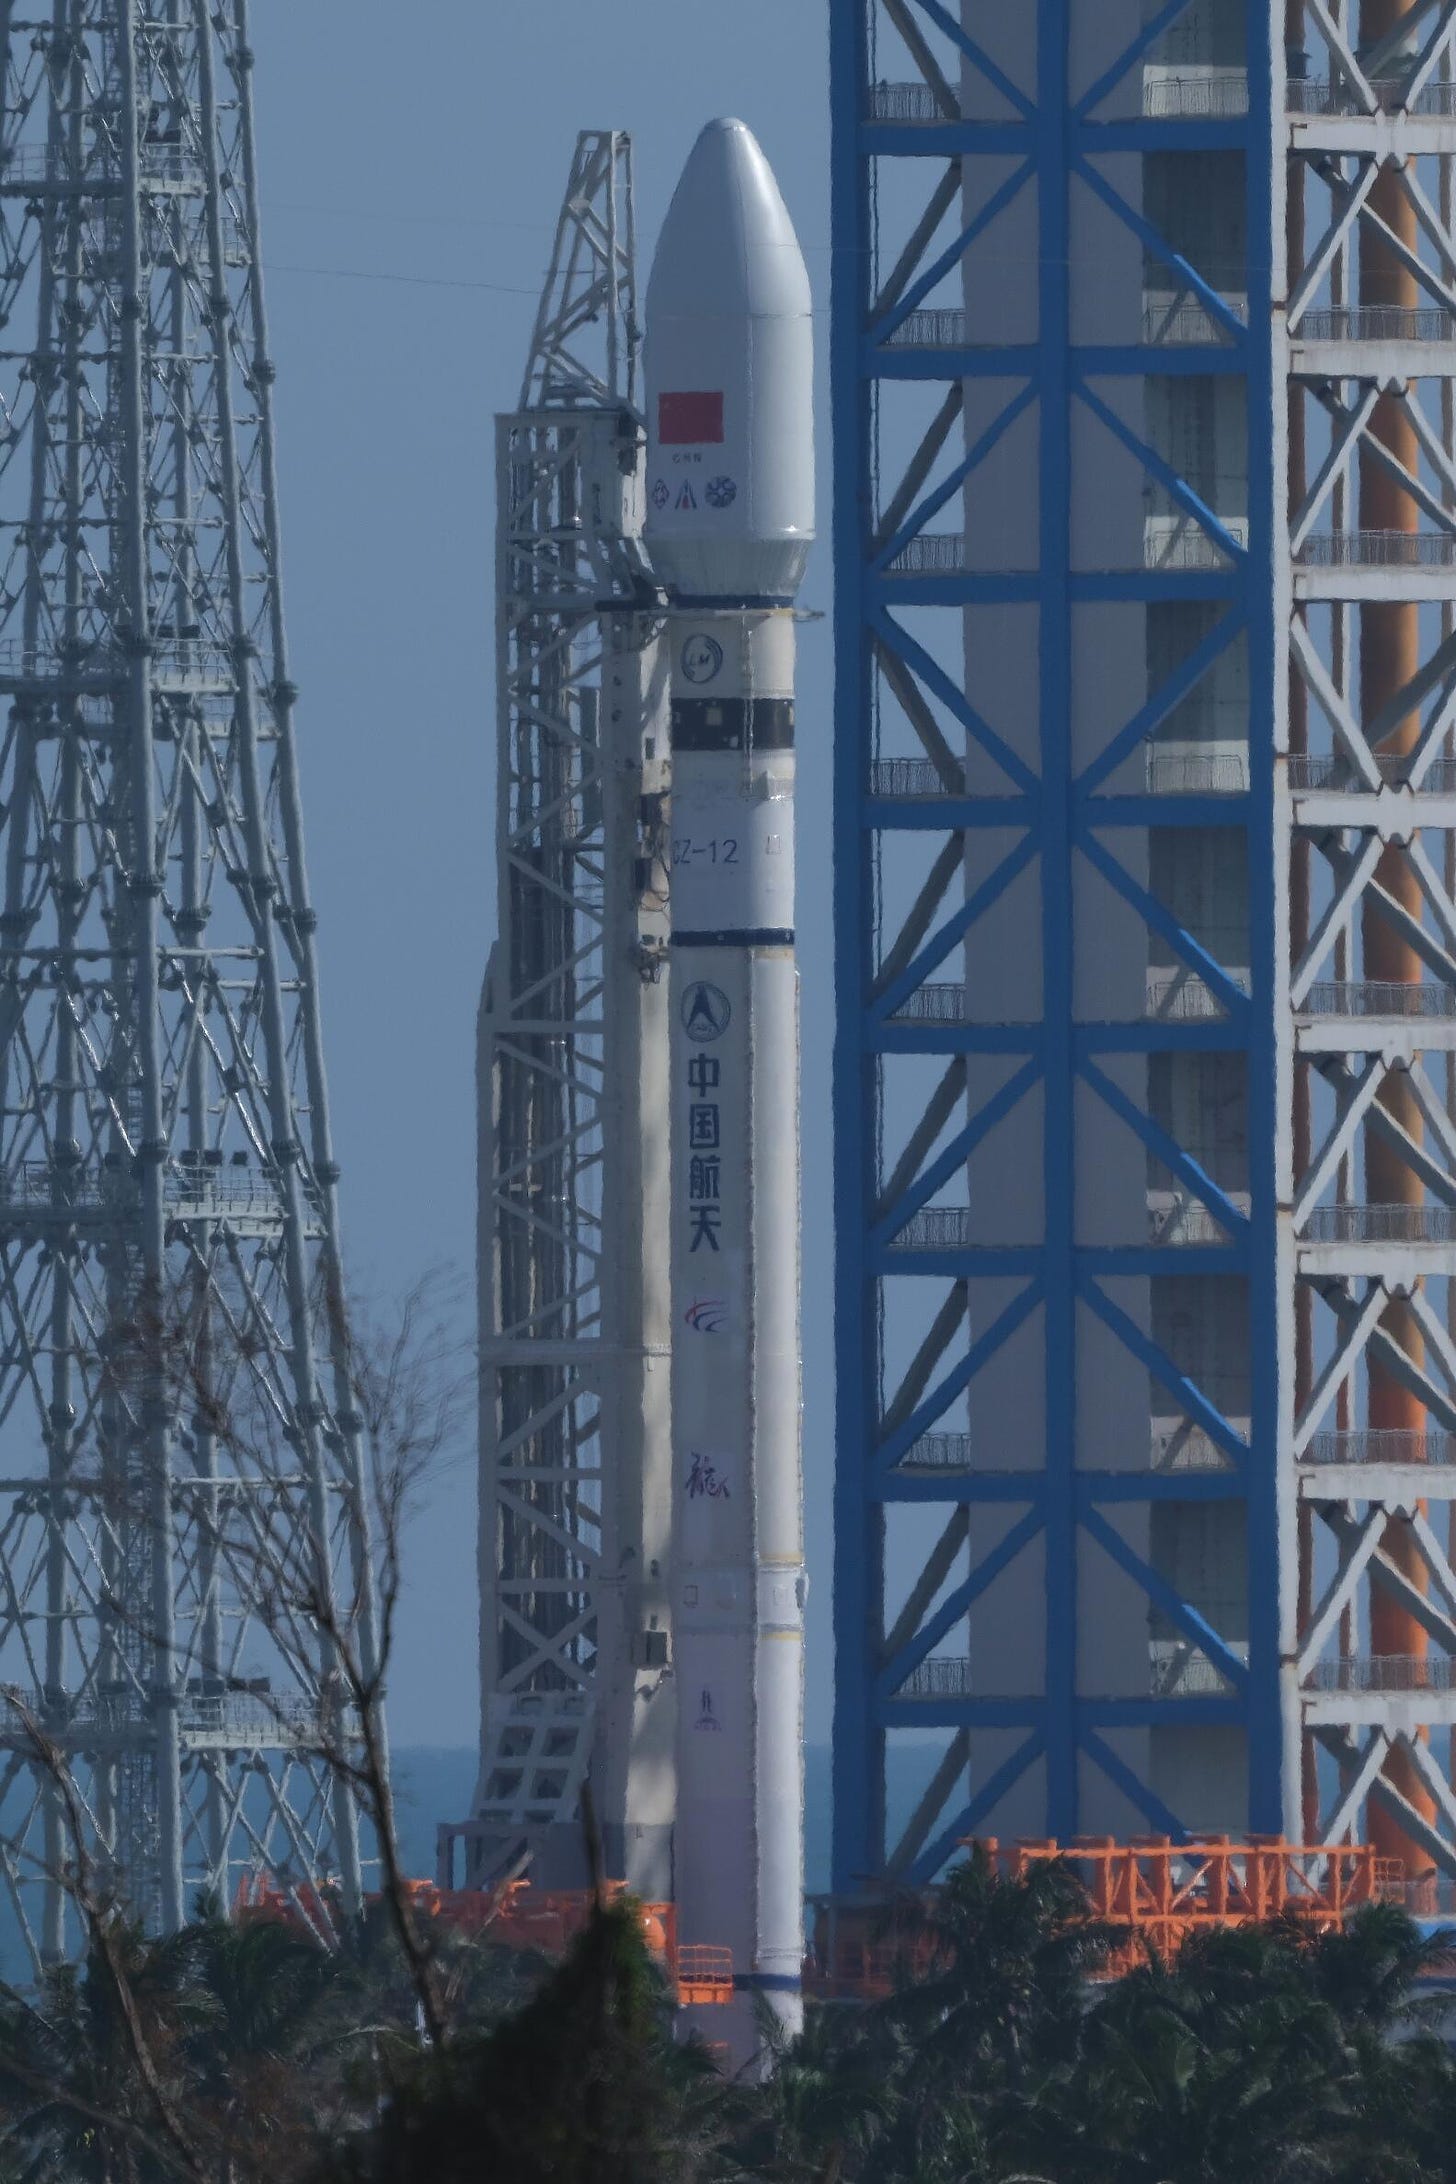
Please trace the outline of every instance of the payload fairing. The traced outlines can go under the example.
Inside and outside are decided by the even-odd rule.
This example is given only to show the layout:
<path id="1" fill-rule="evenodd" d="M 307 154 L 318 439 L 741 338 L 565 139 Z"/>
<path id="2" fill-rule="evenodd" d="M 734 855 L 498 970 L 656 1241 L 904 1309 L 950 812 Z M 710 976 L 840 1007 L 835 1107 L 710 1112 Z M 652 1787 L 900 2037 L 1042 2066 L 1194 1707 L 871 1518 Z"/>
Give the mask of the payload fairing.
<path id="1" fill-rule="evenodd" d="M 812 307 L 807 272 L 787 210 L 761 148 L 742 122 L 718 121 L 703 131 L 682 176 L 659 241 L 647 297 L 648 553 L 669 600 L 672 665 L 671 984 L 674 1549 L 672 1575 L 678 1721 L 675 1881 L 680 1939 L 732 1946 L 737 1994 L 728 2041 L 737 2061 L 759 2047 L 753 1997 L 762 1995 L 789 2030 L 798 2027 L 803 1936 L 803 1566 L 799 1274 L 799 1037 L 794 925 L 794 602 L 814 532 Z"/>

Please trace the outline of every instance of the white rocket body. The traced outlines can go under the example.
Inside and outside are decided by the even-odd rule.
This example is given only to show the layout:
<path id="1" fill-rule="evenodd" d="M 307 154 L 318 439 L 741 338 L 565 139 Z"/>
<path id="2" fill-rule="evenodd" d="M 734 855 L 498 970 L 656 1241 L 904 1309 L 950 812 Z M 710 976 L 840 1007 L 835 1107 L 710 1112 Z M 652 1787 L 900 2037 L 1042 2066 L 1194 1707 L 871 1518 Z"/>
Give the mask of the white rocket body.
<path id="1" fill-rule="evenodd" d="M 800 2025 L 803 1934 L 803 1568 L 799 1250 L 799 1041 L 794 929 L 794 599 L 814 530 L 812 323 L 808 278 L 788 214 L 760 148 L 742 123 L 715 122 L 698 139 L 664 225 L 647 297 L 648 551 L 672 602 L 671 1147 L 674 1510 L 672 1588 L 678 1731 L 674 1872 L 680 1942 L 730 1947 L 737 1991 L 732 2009 L 704 2010 L 697 2021 L 707 2039 L 727 2042 L 736 2068 L 761 2048 L 754 1997 L 762 1996 L 790 2031 Z"/>

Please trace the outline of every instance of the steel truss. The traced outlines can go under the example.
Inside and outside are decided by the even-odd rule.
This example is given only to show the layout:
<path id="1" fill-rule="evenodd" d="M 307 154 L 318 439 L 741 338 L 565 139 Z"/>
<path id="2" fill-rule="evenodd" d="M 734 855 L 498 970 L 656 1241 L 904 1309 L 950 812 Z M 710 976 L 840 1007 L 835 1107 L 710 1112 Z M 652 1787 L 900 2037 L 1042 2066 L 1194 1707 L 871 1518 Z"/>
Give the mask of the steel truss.
<path id="1" fill-rule="evenodd" d="M 1280 587 L 1280 649 L 1293 668 L 1289 756 L 1276 775 L 1276 869 L 1304 887 L 1306 911 L 1280 984 L 1280 1109 L 1308 1119 L 1281 1140 L 1281 1288 L 1309 1364 L 1282 1392 L 1286 1806 L 1291 1831 L 1301 1808 L 1293 1755 L 1304 1740 L 1304 1819 L 1331 1840 L 1393 1833 L 1408 1862 L 1456 1876 L 1456 1801 L 1451 1788 L 1449 1729 L 1456 1720 L 1456 1576 L 1451 1563 L 1456 1370 L 1449 1291 L 1456 1237 L 1456 1136 L 1451 1099 L 1456 1038 L 1456 636 L 1456 469 L 1452 439 L 1456 306 L 1452 171 L 1456 163 L 1455 6 L 1425 0 L 1374 42 L 1358 9 L 1306 0 L 1293 12 L 1306 75 L 1289 83 L 1278 177 L 1295 207 L 1283 310 L 1275 313 L 1275 377 L 1291 389 L 1291 497 Z M 1372 617 L 1405 611 L 1405 658 L 1383 681 L 1360 663 Z M 1288 1583 L 1290 1543 L 1308 1511 L 1317 1520 L 1301 1586 Z M 1380 1429 L 1381 1390 L 1411 1413 L 1405 1430 Z M 1392 942 L 1409 964 L 1397 981 L 1381 973 Z M 1371 528 L 1370 495 L 1383 493 L 1387 527 Z M 1395 279 L 1403 292 L 1395 302 L 1369 293 Z"/>
<path id="2" fill-rule="evenodd" d="M 1125 184 L 1130 154 L 1244 155 L 1249 236 L 1271 235 L 1270 0 L 1240 9 L 1247 69 L 1205 71 L 1189 88 L 1144 66 L 1184 7 L 1120 9 L 1096 0 L 1035 0 L 1007 12 L 932 0 L 855 0 L 833 11 L 836 487 L 837 1353 L 835 1888 L 884 1872 L 928 1878 L 965 1833 L 1058 1836 L 1207 1826 L 1159 1791 L 1150 1756 L 1156 1739 L 1230 1739 L 1247 1771 L 1245 1826 L 1281 1826 L 1275 1110 L 1274 389 L 1268 343 L 1268 250 L 1231 270 L 1177 250 Z M 1230 513 L 1157 447 L 1137 408 L 1154 385 L 1196 378 L 1247 391 L 1248 502 Z M 1243 1629 L 1221 1625 L 1157 1558 L 1160 1516 L 1198 1505 L 1232 1510 L 1243 1541 Z M 1149 878 L 1150 847 L 1175 865 L 1180 830 L 1216 831 L 1250 875 L 1246 932 L 1211 939 L 1170 907 Z M 1198 1142 L 1156 1119 L 1152 1079 L 1221 1054 L 1247 1101 L 1247 1174 L 1230 1182 Z M 1072 473 L 1098 434 L 1116 443 L 1156 511 L 1129 567 L 1086 547 Z M 1095 344 L 1076 331 L 1076 252 L 1091 223 L 1145 255 L 1140 327 Z M 1244 1383 L 1237 1397 L 1155 1332 L 1159 1282 L 1224 1282 Z M 1185 614 L 1201 630 L 1094 736 L 1073 726 L 1081 691 L 1111 676 L 1131 610 Z M 1238 646 L 1250 688 L 1235 754 L 1159 750 L 1167 725 Z M 1017 741 L 973 694 L 968 666 L 1022 630 L 1031 733 Z M 885 1741 L 895 1731 L 938 1736 L 943 1754 L 905 1826 L 887 1835 Z M 991 927 L 1027 952 L 1026 1002 L 992 1003 L 960 961 Z M 1100 1387 L 1144 1375 L 1144 1434 L 1112 1458 L 1091 1454 Z M 1126 1011 L 1083 996 L 1104 927 L 1145 935 Z M 1089 1220 L 1103 1147 L 1132 1145 L 1134 1180 L 1120 1236 Z M 976 534 L 977 492 L 1023 516 L 1020 556 L 991 556 Z M 1018 317 L 966 267 L 1036 265 L 1034 305 Z M 1103 1619 L 1124 1633 L 1119 1673 L 1101 1681 L 1086 1636 Z M 1023 1659 L 1008 1659 L 999 1606 L 1031 1598 Z M 1156 1176 L 1175 1219 L 1152 1227 Z M 912 1517 L 921 1530 L 892 1553 L 892 1528 Z"/>
<path id="3" fill-rule="evenodd" d="M 644 1174 L 643 1112 L 665 1123 L 665 1084 L 655 1092 L 654 1044 L 665 1049 L 665 890 L 660 825 L 667 747 L 661 691 L 654 701 L 653 593 L 640 548 L 643 444 L 630 141 L 621 133 L 590 132 L 579 139 L 518 410 L 497 423 L 498 939 L 490 957 L 479 1020 L 480 1198 L 482 1761 L 472 1824 L 443 1832 L 443 1873 L 450 1878 L 452 1841 L 464 1842 L 466 1877 L 481 1881 L 529 1847 L 544 1873 L 543 1847 L 555 1827 L 581 1855 L 576 1810 L 595 1745 L 615 1744 L 598 1765 L 598 1814 L 610 1824 L 633 1745 L 632 1643 L 619 1624 L 642 1606 L 644 1571 L 623 1571 L 617 1516 L 667 1415 L 665 1265 L 652 1319 L 652 1176 Z M 613 1713 L 603 1659 L 627 1668 L 626 1713 Z M 660 1603 L 661 1659 L 640 1644 L 637 1667 L 665 1669 L 665 1593 Z M 643 1539 L 642 1509 L 622 1520 L 626 1538 Z"/>
<path id="4" fill-rule="evenodd" d="M 176 1928 L 203 1886 L 230 1902 L 241 1878 L 265 1878 L 323 1922 L 327 1881 L 357 1904 L 361 1882 L 356 1808 L 335 1763 L 352 1747 L 332 1630 L 371 1672 L 374 1637 L 361 1440 L 341 1296 L 336 1165 L 330 1136 L 280 583 L 270 350 L 261 288 L 247 0 L 62 0 L 23 12 L 0 6 L 0 403 L 0 685 L 10 706 L 0 748 L 5 901 L 0 916 L 0 1875 L 34 1962 L 58 1960 L 77 1938 L 65 1887 L 80 1858 L 147 1923 Z"/>

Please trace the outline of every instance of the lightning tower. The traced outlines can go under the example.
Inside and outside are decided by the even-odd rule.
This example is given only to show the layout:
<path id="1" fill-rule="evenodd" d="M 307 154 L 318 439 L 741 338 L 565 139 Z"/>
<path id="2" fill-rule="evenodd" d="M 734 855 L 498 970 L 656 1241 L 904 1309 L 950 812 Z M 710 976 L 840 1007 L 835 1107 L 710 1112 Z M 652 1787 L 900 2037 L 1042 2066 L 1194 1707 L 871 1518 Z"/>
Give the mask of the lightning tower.
<path id="1" fill-rule="evenodd" d="M 4 902 L 0 915 L 0 1767 L 0 1874 L 35 1962 L 56 1960 L 71 1946 L 64 1875 L 84 1849 L 94 1875 L 155 1928 L 177 1927 L 204 1885 L 230 1901 L 244 1876 L 266 1878 L 321 1923 L 331 1882 L 357 1904 L 361 1854 L 354 1802 L 329 1759 L 354 1733 L 340 1693 L 339 1642 L 372 1666 L 373 1620 L 361 1448 L 340 1282 L 336 1166 L 330 1133 L 281 590 L 271 362 L 262 288 L 247 0 L 65 0 L 30 8 L 0 6 L 0 397 L 0 688 L 9 704 L 0 756 Z"/>

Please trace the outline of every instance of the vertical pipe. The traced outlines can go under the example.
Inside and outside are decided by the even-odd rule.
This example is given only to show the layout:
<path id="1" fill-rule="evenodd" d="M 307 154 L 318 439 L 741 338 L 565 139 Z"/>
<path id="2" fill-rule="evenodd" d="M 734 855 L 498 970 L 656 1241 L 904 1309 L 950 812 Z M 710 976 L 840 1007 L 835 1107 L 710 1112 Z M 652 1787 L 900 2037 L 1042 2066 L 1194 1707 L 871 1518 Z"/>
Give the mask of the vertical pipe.
<path id="1" fill-rule="evenodd" d="M 1362 719 L 1368 722 L 1412 680 L 1420 667 L 1420 609 L 1413 604 L 1380 601 L 1364 604 L 1358 621 Z M 1420 526 L 1415 503 L 1362 445 L 1359 476 L 1361 530 L 1414 533 Z M 1414 309 L 1420 299 L 1418 285 L 1368 223 L 1362 225 L 1359 261 L 1362 304 Z M 1361 924 L 1365 980 L 1418 986 L 1424 974 L 1420 956 L 1384 921 L 1368 897 Z M 1412 1449 L 1423 1449 L 1427 1415 L 1419 1399 L 1372 1360 L 1368 1366 L 1368 1420 L 1371 1431 L 1409 1434 Z M 1417 1207 L 1424 1201 L 1420 1177 L 1370 1128 L 1364 1138 L 1366 1200 L 1371 1205 Z M 1372 1653 L 1424 1658 L 1428 1635 L 1416 1618 L 1373 1585 L 1370 1612 Z M 1383 392 L 1368 431 L 1410 471 L 1418 471 L 1422 459 L 1405 398 Z M 1419 248 L 1419 227 L 1399 171 L 1383 168 L 1370 195 L 1371 210 L 1412 252 Z M 1371 1799 L 1369 1833 L 1380 1855 L 1405 1861 L 1409 1873 L 1429 1871 L 1429 1860 L 1378 1800 Z M 1424 911 L 1418 881 L 1400 845 L 1391 844 L 1378 864 L 1374 881 L 1418 920 Z M 1425 1565 L 1408 1523 L 1396 1518 L 1386 1528 L 1382 1549 L 1411 1582 L 1425 1588 Z M 1390 1072 L 1379 1093 L 1381 1104 L 1413 1138 L 1423 1138 L 1423 1120 L 1404 1076 Z M 1366 48 L 1389 35 L 1407 15 L 1407 0 L 1362 0 L 1361 37 Z M 1409 1757 L 1396 1754 L 1388 1762 L 1388 1777 L 1419 1812 L 1433 1820 L 1436 1806 Z M 1425 1353 L 1417 1324 L 1406 1302 L 1393 1299 L 1384 1314 L 1383 1328 L 1416 1363 Z M 1401 756 L 1413 749 L 1421 729 L 1418 709 L 1405 716 L 1380 747 L 1385 755 Z"/>

